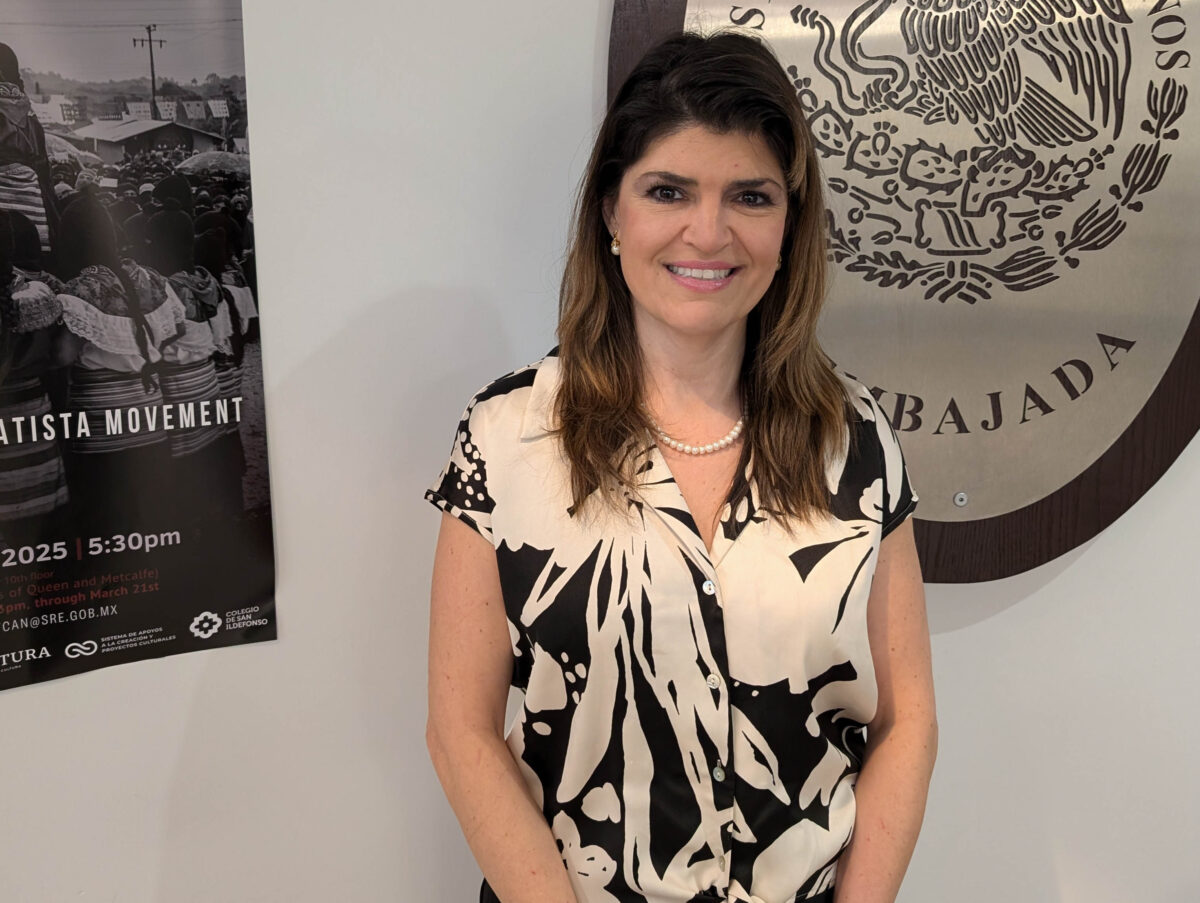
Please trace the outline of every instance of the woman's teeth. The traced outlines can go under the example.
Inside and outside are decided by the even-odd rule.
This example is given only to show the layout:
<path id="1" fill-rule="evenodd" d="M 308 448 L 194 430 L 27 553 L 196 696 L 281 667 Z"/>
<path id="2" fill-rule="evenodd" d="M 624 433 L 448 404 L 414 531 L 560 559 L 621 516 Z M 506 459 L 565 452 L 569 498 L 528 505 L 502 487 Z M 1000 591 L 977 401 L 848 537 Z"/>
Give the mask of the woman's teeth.
<path id="1" fill-rule="evenodd" d="M 674 274 L 684 277 L 708 280 L 718 280 L 726 278 L 733 272 L 733 268 L 727 269 L 696 269 L 671 265 L 666 266 Z"/>

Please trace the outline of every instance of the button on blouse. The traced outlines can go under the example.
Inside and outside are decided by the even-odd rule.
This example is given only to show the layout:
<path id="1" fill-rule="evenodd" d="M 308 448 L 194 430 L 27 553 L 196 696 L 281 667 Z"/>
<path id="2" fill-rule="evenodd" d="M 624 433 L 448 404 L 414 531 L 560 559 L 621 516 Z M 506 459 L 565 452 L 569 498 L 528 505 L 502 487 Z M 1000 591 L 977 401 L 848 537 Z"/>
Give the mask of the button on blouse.
<path id="1" fill-rule="evenodd" d="M 560 362 L 555 350 L 540 361 L 495 380 L 474 396 L 460 420 L 450 459 L 425 498 L 488 538 L 495 549 L 515 662 L 512 682 L 524 699 L 506 742 L 556 838 L 580 903 L 670 902 L 706 899 L 762 903 L 831 899 L 838 859 L 854 824 L 854 784 L 878 696 L 866 628 L 866 608 L 880 541 L 916 507 L 897 440 L 869 392 L 844 377 L 854 411 L 850 425 L 855 440 L 828 466 L 831 512 L 789 532 L 759 505 L 751 467 L 747 471 L 749 495 L 724 508 L 710 553 L 657 446 L 649 445 L 638 458 L 639 489 L 621 493 L 621 512 L 594 504 L 573 517 L 568 465 L 552 429 Z"/>

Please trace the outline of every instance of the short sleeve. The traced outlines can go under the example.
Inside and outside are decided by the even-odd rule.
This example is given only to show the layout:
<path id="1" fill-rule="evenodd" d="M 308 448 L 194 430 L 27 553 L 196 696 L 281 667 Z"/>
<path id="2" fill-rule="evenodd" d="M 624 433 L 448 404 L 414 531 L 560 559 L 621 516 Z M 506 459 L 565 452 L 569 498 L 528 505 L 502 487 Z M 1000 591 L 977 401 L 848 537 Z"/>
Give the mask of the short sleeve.
<path id="1" fill-rule="evenodd" d="M 881 464 L 883 487 L 882 533 L 884 538 L 913 513 L 917 505 L 918 497 L 910 482 L 905 461 L 898 438 L 891 424 L 877 404 L 873 403 L 875 425 L 881 451 Z"/>
<path id="2" fill-rule="evenodd" d="M 458 425 L 448 461 L 435 482 L 425 493 L 424 497 L 438 508 L 464 522 L 494 545 L 492 526 L 492 512 L 495 504 L 488 491 L 487 470 L 485 456 L 486 440 L 476 408 L 479 402 L 478 394 L 467 406 Z"/>

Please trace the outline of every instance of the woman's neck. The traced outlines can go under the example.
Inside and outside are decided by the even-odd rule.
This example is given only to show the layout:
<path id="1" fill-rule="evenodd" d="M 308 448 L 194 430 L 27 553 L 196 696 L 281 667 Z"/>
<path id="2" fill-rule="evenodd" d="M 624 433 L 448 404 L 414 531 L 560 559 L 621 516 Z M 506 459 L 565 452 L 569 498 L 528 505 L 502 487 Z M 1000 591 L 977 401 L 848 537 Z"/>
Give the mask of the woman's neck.
<path id="1" fill-rule="evenodd" d="M 672 336 L 668 341 L 641 341 L 643 368 L 644 402 L 656 424 L 675 439 L 702 441 L 713 435 L 723 435 L 742 414 L 740 375 L 745 341 L 744 328 L 712 337 Z"/>

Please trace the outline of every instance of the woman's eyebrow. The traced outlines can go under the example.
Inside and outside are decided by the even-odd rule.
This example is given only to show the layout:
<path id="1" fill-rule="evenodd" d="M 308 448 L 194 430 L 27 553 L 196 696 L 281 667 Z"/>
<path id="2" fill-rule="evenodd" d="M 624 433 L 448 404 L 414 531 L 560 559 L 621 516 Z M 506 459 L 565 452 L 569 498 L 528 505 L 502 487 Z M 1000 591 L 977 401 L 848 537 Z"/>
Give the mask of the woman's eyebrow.
<path id="1" fill-rule="evenodd" d="M 638 177 L 637 181 L 641 182 L 648 179 L 667 182 L 688 188 L 695 188 L 698 184 L 697 180 L 666 171 L 649 171 Z M 731 183 L 729 187 L 734 190 L 742 190 L 759 188 L 770 185 L 783 192 L 783 187 L 775 179 L 766 177 L 737 180 Z"/>
<path id="2" fill-rule="evenodd" d="M 781 191 L 784 190 L 782 185 L 772 178 L 765 177 L 761 178 L 739 180 L 732 182 L 730 187 L 737 190 L 752 189 L 759 188 L 770 185 Z"/>
<path id="3" fill-rule="evenodd" d="M 666 171 L 650 171 L 641 175 L 638 179 L 639 182 L 648 179 L 670 182 L 685 187 L 694 187 L 698 184 L 697 180 Z"/>

